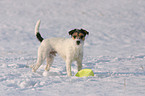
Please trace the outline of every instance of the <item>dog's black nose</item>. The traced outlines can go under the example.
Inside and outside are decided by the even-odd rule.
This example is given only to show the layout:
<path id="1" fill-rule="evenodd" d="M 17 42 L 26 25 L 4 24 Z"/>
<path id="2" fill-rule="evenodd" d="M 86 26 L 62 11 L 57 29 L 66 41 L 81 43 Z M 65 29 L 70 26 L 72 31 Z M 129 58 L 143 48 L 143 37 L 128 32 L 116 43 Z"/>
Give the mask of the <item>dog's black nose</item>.
<path id="1" fill-rule="evenodd" d="M 81 44 L 80 43 L 80 41 L 76 41 L 77 45 Z"/>

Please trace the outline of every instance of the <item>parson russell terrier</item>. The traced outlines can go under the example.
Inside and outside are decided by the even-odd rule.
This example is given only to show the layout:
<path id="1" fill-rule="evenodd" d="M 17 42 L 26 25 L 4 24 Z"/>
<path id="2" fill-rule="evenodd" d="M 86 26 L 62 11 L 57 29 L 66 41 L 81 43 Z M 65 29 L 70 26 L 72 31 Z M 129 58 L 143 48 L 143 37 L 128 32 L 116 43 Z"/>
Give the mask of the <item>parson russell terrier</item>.
<path id="1" fill-rule="evenodd" d="M 55 54 L 59 54 L 64 60 L 66 64 L 67 75 L 70 76 L 72 75 L 71 70 L 71 64 L 74 60 L 75 62 L 76 60 L 77 64 L 78 71 L 82 69 L 83 50 L 84 40 L 85 40 L 85 36 L 89 34 L 90 33 L 83 29 L 76 29 L 69 31 L 69 36 L 70 34 L 72 38 L 57 38 L 43 39 L 40 34 L 39 31 L 40 24 L 40 20 L 38 20 L 35 27 L 35 34 L 37 38 L 41 43 L 40 47 L 38 49 L 38 56 L 36 65 L 33 66 L 32 69 L 33 72 L 36 72 L 37 68 L 38 69 L 45 59 L 46 59 L 47 63 L 45 70 L 45 71 L 49 71 L 52 64 L 55 56 L 57 55 Z"/>

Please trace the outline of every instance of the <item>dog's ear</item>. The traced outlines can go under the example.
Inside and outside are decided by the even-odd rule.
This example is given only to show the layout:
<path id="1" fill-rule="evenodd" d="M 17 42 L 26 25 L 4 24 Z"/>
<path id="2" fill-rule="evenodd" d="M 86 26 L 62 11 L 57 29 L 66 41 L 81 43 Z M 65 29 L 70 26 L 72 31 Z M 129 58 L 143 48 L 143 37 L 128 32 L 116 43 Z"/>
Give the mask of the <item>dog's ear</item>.
<path id="1" fill-rule="evenodd" d="M 71 35 L 77 30 L 75 29 L 70 31 L 69 30 L 69 35 Z"/>
<path id="2" fill-rule="evenodd" d="M 85 33 L 85 35 L 89 35 L 89 32 L 83 29 L 81 29 L 81 32 Z"/>

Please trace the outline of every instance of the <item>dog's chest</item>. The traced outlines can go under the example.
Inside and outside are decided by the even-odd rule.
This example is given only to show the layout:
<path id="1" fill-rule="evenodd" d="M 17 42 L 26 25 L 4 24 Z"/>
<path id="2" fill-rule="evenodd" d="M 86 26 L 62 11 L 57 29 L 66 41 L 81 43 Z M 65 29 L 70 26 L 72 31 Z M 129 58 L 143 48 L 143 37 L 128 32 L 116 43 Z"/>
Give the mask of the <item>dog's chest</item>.
<path id="1" fill-rule="evenodd" d="M 83 47 L 77 47 L 73 46 L 69 52 L 70 57 L 75 60 L 76 60 L 81 56 L 82 56 L 83 49 L 81 48 Z"/>

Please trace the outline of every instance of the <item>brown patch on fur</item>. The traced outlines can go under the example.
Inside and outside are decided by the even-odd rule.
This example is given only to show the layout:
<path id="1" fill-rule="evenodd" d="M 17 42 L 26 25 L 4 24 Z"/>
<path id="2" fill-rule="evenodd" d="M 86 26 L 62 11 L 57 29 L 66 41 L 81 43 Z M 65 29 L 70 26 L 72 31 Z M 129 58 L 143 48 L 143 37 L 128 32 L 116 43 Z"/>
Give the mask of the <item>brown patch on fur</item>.
<path id="1" fill-rule="evenodd" d="M 85 38 L 85 37 L 83 33 L 74 32 L 72 35 L 72 37 L 74 40 L 77 39 L 82 39 L 84 42 Z"/>
<path id="2" fill-rule="evenodd" d="M 78 37 L 78 33 L 76 32 L 75 31 L 72 35 L 72 37 L 74 40 Z"/>
<path id="3" fill-rule="evenodd" d="M 85 38 L 85 37 L 83 33 L 79 33 L 79 38 L 83 40 L 84 42 Z"/>
<path id="4" fill-rule="evenodd" d="M 57 52 L 56 51 L 52 51 L 51 50 L 50 55 L 56 56 Z"/>
<path id="5" fill-rule="evenodd" d="M 84 42 L 85 38 L 85 37 L 83 37 L 82 39 Z"/>

